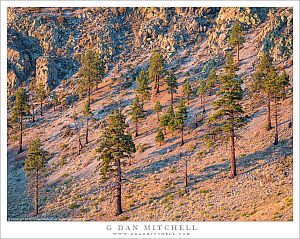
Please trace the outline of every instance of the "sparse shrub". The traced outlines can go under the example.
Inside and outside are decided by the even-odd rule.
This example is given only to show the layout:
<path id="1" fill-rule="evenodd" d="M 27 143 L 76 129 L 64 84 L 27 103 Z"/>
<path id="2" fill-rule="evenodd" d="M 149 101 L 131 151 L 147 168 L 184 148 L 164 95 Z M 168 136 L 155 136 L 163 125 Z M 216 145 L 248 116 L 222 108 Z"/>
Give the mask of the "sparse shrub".
<path id="1" fill-rule="evenodd" d="M 129 217 L 125 215 L 123 215 L 120 217 L 120 221 L 125 221 L 129 219 Z"/>
<path id="2" fill-rule="evenodd" d="M 83 213 L 85 213 L 89 211 L 89 209 L 87 208 L 82 208 L 79 210 Z"/>
<path id="3" fill-rule="evenodd" d="M 168 202 L 167 198 L 163 198 L 162 201 L 162 203 L 166 204 Z"/>
<path id="4" fill-rule="evenodd" d="M 71 210 L 72 209 L 80 208 L 78 207 L 80 206 L 75 203 L 72 203 L 70 206 Z"/>
<path id="5" fill-rule="evenodd" d="M 102 202 L 106 199 L 105 198 L 104 196 L 100 196 L 99 199 L 100 202 Z"/>
<path id="6" fill-rule="evenodd" d="M 66 155 L 62 154 L 59 159 L 58 165 L 61 167 L 65 164 Z"/>
<path id="7" fill-rule="evenodd" d="M 174 197 L 173 195 L 168 195 L 167 198 L 168 201 L 172 201 Z"/>
<path id="8" fill-rule="evenodd" d="M 213 140 L 211 139 L 207 139 L 206 144 L 206 148 L 209 150 L 214 144 Z"/>
<path id="9" fill-rule="evenodd" d="M 209 193 L 211 191 L 207 189 L 200 189 L 200 191 L 198 192 L 203 193 Z"/>
<path id="10" fill-rule="evenodd" d="M 69 176 L 69 174 L 67 173 L 63 173 L 62 176 L 64 178 Z"/>
<path id="11" fill-rule="evenodd" d="M 149 144 L 145 143 L 141 144 L 138 144 L 137 147 L 137 152 L 142 153 L 140 152 L 144 152 L 146 149 L 150 148 Z"/>
<path id="12" fill-rule="evenodd" d="M 170 173 L 176 173 L 177 172 L 175 167 L 171 167 L 173 168 L 170 168 Z"/>
<path id="13" fill-rule="evenodd" d="M 74 133 L 71 127 L 70 126 L 66 126 L 65 129 L 64 129 L 62 134 L 63 138 L 67 137 L 71 137 Z"/>
<path id="14" fill-rule="evenodd" d="M 67 146 L 68 145 L 64 143 L 60 143 L 60 150 L 62 150 L 66 148 Z"/>
<path id="15" fill-rule="evenodd" d="M 189 146 L 189 150 L 192 151 L 196 149 L 196 144 L 190 144 Z"/>

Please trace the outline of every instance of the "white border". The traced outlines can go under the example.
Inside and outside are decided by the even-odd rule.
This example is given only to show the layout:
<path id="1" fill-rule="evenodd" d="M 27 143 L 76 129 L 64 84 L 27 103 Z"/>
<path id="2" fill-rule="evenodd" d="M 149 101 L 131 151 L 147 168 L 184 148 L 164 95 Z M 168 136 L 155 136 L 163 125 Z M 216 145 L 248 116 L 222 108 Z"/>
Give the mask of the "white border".
<path id="1" fill-rule="evenodd" d="M 239 7 L 243 6 L 262 7 L 294 7 L 293 15 L 294 23 L 293 29 L 294 35 L 294 62 L 293 60 L 294 90 L 293 98 L 294 106 L 294 142 L 293 146 L 294 158 L 294 163 L 293 167 L 294 171 L 293 187 L 294 191 L 294 203 L 293 207 L 294 217 L 294 222 L 189 222 L 183 224 L 197 224 L 198 232 L 188 237 L 191 238 L 240 238 L 244 237 L 251 238 L 299 238 L 299 128 L 299 49 L 299 2 L 295 1 L 212 1 L 134 1 L 118 1 L 114 2 L 110 1 L 86 1 L 82 2 L 74 1 L 19 1 L 3 2 L 2 0 L 1 5 L 1 176 L 1 238 L 40 238 L 44 237 L 51 238 L 104 238 L 113 237 L 111 233 L 105 229 L 107 225 L 117 225 L 117 222 L 11 222 L 7 222 L 7 160 L 7 125 L 7 115 L 6 111 L 7 95 L 6 87 L 7 64 L 6 56 L 7 48 L 7 37 L 6 20 L 7 13 L 6 8 L 11 6 L 18 7 L 66 7 L 70 6 L 77 7 L 114 7 L 118 6 L 127 7 L 151 7 L 155 6 L 166 7 L 198 7 Z M 139 221 L 139 225 L 152 224 L 158 224 L 154 222 L 148 223 Z M 121 225 L 128 225 L 137 224 L 136 222 L 125 222 Z M 180 224 L 180 222 L 176 223 L 169 223 L 165 222 L 165 224 Z M 168 237 L 160 236 L 163 239 Z M 177 238 L 172 235 L 171 238 Z"/>

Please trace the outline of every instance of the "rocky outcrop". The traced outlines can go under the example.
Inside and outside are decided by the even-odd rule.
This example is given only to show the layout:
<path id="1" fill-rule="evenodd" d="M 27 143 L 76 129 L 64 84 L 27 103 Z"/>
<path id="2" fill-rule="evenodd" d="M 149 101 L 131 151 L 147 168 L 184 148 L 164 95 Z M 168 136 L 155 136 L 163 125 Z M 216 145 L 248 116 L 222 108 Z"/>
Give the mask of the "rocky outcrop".
<path id="1" fill-rule="evenodd" d="M 257 49 L 268 50 L 277 58 L 281 59 L 290 57 L 292 46 L 292 15 L 289 8 L 181 8 L 152 8 L 43 8 L 43 12 L 38 8 L 10 8 L 8 15 L 8 44 L 9 50 L 8 55 L 9 71 L 14 71 L 19 83 L 25 81 L 38 70 L 37 77 L 46 77 L 45 81 L 53 88 L 61 81 L 69 78 L 79 69 L 79 63 L 74 59 L 88 48 L 92 48 L 102 55 L 107 73 L 115 66 L 121 64 L 118 69 L 122 70 L 122 62 L 155 49 L 160 49 L 168 61 L 181 58 L 182 51 L 191 47 L 195 49 L 206 39 L 208 43 L 208 55 L 223 57 L 226 49 L 230 47 L 227 40 L 230 28 L 234 21 L 241 22 L 246 31 L 255 29 L 258 25 L 262 27 L 265 22 L 269 22 L 261 33 L 261 37 L 257 44 Z M 43 73 L 42 69 L 48 73 Z"/>
<path id="2" fill-rule="evenodd" d="M 57 85 L 58 74 L 58 70 L 54 61 L 53 57 L 49 57 L 41 56 L 43 57 L 39 57 L 36 62 L 36 77 L 37 81 L 35 82 L 41 82 L 48 88 L 55 88 L 53 87 Z"/>

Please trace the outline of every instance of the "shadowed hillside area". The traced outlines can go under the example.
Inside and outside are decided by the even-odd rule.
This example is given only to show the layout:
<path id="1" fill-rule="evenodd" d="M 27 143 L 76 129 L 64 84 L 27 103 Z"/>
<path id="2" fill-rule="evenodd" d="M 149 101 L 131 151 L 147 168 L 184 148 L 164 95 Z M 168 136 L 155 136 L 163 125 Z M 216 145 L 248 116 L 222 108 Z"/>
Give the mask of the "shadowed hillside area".
<path id="1" fill-rule="evenodd" d="M 155 221 L 293 221 L 293 13 L 292 8 L 206 8 L 8 8 L 7 80 L 8 92 L 8 150 L 7 155 L 8 169 L 8 220 Z"/>

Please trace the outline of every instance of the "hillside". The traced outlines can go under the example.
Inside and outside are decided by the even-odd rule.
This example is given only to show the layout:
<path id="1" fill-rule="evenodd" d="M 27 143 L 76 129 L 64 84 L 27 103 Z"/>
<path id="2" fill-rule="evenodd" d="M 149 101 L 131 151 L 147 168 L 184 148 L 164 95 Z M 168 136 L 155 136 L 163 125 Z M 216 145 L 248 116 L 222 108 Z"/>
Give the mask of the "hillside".
<path id="1" fill-rule="evenodd" d="M 293 220 L 293 129 L 291 125 L 293 112 L 292 67 L 292 10 L 288 8 L 88 8 L 46 8 L 42 9 L 11 8 L 8 15 L 8 115 L 12 112 L 16 89 L 24 83 L 28 88 L 31 77 L 40 79 L 49 86 L 49 91 L 65 97 L 64 102 L 54 110 L 48 98 L 44 101 L 43 117 L 39 116 L 39 108 L 36 102 L 36 119 L 33 124 L 30 117 L 26 117 L 23 141 L 24 151 L 18 155 L 18 140 L 16 128 L 9 128 L 8 151 L 8 218 L 12 220 L 20 218 L 33 218 L 32 192 L 27 188 L 27 178 L 22 168 L 27 156 L 27 146 L 32 139 L 39 137 L 50 154 L 40 195 L 40 217 L 44 220 L 85 220 L 176 221 L 284 221 Z M 160 49 L 165 60 L 166 68 L 173 71 L 179 86 L 174 98 L 176 106 L 182 93 L 184 81 L 188 78 L 192 86 L 193 94 L 187 107 L 188 115 L 184 137 L 185 144 L 181 146 L 181 138 L 178 130 L 173 133 L 167 133 L 165 143 L 160 146 L 154 141 L 158 125 L 153 107 L 158 99 L 163 107 L 162 114 L 166 112 L 170 104 L 170 97 L 165 84 L 161 88 L 161 92 L 156 96 L 152 83 L 151 99 L 145 103 L 146 117 L 140 124 L 139 136 L 133 138 L 137 150 L 122 168 L 122 203 L 124 214 L 115 217 L 113 208 L 115 197 L 112 187 L 116 184 L 113 174 L 104 179 L 100 172 L 100 161 L 96 151 L 102 136 L 107 116 L 116 108 L 122 107 L 132 134 L 134 130 L 132 119 L 128 115 L 136 86 L 135 78 L 142 69 L 148 70 L 153 49 Z M 237 20 L 244 26 L 245 40 L 241 48 L 238 75 L 244 82 L 245 96 L 242 103 L 248 121 L 238 132 L 236 151 L 237 177 L 229 179 L 229 144 L 218 142 L 208 146 L 203 139 L 209 124 L 205 121 L 213 111 L 211 103 L 217 99 L 217 94 L 205 96 L 206 113 L 203 121 L 195 128 L 195 114 L 199 116 L 201 111 L 200 101 L 196 93 L 200 79 L 207 79 L 210 70 L 215 66 L 219 75 L 223 72 L 225 53 L 232 49 L 227 40 L 231 26 Z M 278 70 L 285 70 L 291 78 L 287 96 L 278 107 L 279 145 L 273 145 L 274 129 L 265 131 L 266 108 L 262 99 L 253 97 L 248 90 L 262 51 L 269 51 Z M 77 155 L 77 137 L 71 116 L 76 110 L 82 116 L 85 99 L 78 96 L 76 87 L 80 65 L 78 58 L 88 48 L 94 49 L 104 60 L 104 76 L 91 95 L 91 111 L 89 143 L 83 147 L 81 154 Z M 188 193 L 184 191 L 185 160 L 188 164 Z M 84 122 L 80 133 L 84 139 Z"/>

